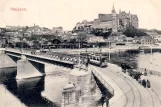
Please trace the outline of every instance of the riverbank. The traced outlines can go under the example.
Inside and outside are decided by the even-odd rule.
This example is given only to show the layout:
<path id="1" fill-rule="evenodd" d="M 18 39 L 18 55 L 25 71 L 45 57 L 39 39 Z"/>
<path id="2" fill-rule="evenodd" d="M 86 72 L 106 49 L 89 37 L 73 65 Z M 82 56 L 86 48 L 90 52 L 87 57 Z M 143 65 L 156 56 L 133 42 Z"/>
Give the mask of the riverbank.
<path id="1" fill-rule="evenodd" d="M 138 48 L 141 47 L 141 49 L 147 50 L 151 50 L 151 47 L 155 52 L 155 50 L 159 51 L 157 50 L 161 51 L 161 46 L 154 46 L 156 45 L 150 46 L 152 45 L 143 46 L 140 44 L 133 44 L 129 45 L 117 46 L 110 47 L 112 48 L 107 47 L 103 47 L 99 48 L 98 47 L 94 48 L 88 48 L 74 49 L 52 49 L 51 52 L 58 52 L 72 54 L 79 54 L 79 52 L 84 53 L 91 53 L 95 52 L 97 53 L 101 51 L 103 53 L 107 53 L 108 51 L 108 53 L 123 52 L 129 50 L 136 50 L 140 49 Z"/>

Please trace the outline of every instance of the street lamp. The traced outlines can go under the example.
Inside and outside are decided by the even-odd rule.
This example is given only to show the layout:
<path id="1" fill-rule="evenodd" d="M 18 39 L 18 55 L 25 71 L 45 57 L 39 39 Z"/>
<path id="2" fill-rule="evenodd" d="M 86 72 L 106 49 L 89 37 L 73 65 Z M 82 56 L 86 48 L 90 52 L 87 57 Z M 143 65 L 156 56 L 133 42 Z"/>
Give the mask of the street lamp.
<path id="1" fill-rule="evenodd" d="M 79 39 L 79 71 L 80 69 L 80 37 Z"/>
<path id="2" fill-rule="evenodd" d="M 109 42 L 109 62 L 110 60 L 110 40 Z"/>
<path id="3" fill-rule="evenodd" d="M 152 55 L 153 57 L 152 52 L 152 45 L 154 42 L 154 40 L 152 40 L 151 45 L 151 65 L 152 63 Z"/>
<path id="4" fill-rule="evenodd" d="M 21 41 L 21 52 L 23 55 L 23 36 L 22 34 Z"/>

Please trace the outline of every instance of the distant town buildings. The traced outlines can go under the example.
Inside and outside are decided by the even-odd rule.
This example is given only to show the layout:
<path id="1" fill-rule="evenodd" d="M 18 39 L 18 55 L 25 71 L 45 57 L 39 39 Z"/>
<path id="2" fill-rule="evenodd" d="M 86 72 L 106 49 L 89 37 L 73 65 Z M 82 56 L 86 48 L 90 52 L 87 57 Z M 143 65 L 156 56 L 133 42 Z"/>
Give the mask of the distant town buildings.
<path id="1" fill-rule="evenodd" d="M 53 27 L 52 29 L 52 33 L 56 33 L 60 35 L 57 35 L 60 36 L 65 33 L 64 32 L 64 31 L 62 27 Z"/>
<path id="2" fill-rule="evenodd" d="M 7 32 L 9 32 L 13 34 L 14 36 L 19 35 L 17 34 L 21 32 L 21 34 L 23 30 L 27 27 L 26 31 L 24 32 L 25 34 L 25 36 L 30 37 L 32 35 L 51 35 L 57 33 L 58 35 L 62 35 L 64 32 L 62 27 L 53 27 L 53 29 L 50 29 L 45 27 L 41 27 L 37 25 L 33 24 L 35 25 L 29 27 L 27 26 L 8 26 L 7 24 L 6 28 Z"/>
<path id="3" fill-rule="evenodd" d="M 93 29 L 102 29 L 107 30 L 112 29 L 113 32 L 117 32 L 123 30 L 125 30 L 128 26 L 132 26 L 136 28 L 138 28 L 138 22 L 139 24 L 138 16 L 130 13 L 131 12 L 127 13 L 124 11 L 122 11 L 120 10 L 118 15 L 115 10 L 114 5 L 113 6 L 111 13 L 112 14 L 99 14 L 97 19 L 94 19 L 94 21 L 90 21 L 88 22 L 87 20 L 81 21 L 83 22 L 78 22 L 75 27 L 74 30 L 84 30 L 88 32 L 89 31 Z"/>

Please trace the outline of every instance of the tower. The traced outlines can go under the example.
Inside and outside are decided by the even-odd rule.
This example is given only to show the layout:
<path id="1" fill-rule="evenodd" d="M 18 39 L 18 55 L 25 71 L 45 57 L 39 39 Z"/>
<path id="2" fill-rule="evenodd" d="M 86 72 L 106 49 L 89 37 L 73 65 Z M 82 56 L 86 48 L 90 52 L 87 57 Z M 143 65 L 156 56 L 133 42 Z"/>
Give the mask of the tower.
<path id="1" fill-rule="evenodd" d="M 128 26 L 131 26 L 132 22 L 131 18 L 131 14 L 129 10 L 128 16 L 129 18 L 128 22 Z"/>
<path id="2" fill-rule="evenodd" d="M 117 16 L 114 6 L 114 5 L 113 3 L 112 12 L 112 32 L 117 32 L 118 28 L 118 21 L 117 18 L 118 20 Z"/>

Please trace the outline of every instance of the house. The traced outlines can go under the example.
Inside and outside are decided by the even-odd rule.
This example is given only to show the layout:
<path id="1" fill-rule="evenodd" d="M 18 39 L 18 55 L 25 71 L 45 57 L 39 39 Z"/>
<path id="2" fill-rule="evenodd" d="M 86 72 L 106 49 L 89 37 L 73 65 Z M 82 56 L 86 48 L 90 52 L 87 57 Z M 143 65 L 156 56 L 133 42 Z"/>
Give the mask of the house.
<path id="1" fill-rule="evenodd" d="M 130 37 L 126 37 L 126 42 L 130 42 L 133 43 L 134 38 Z"/>
<path id="2" fill-rule="evenodd" d="M 145 45 L 151 45 L 155 43 L 155 41 L 153 37 L 149 36 L 144 36 L 139 38 L 140 42 L 139 40 L 140 44 Z"/>

